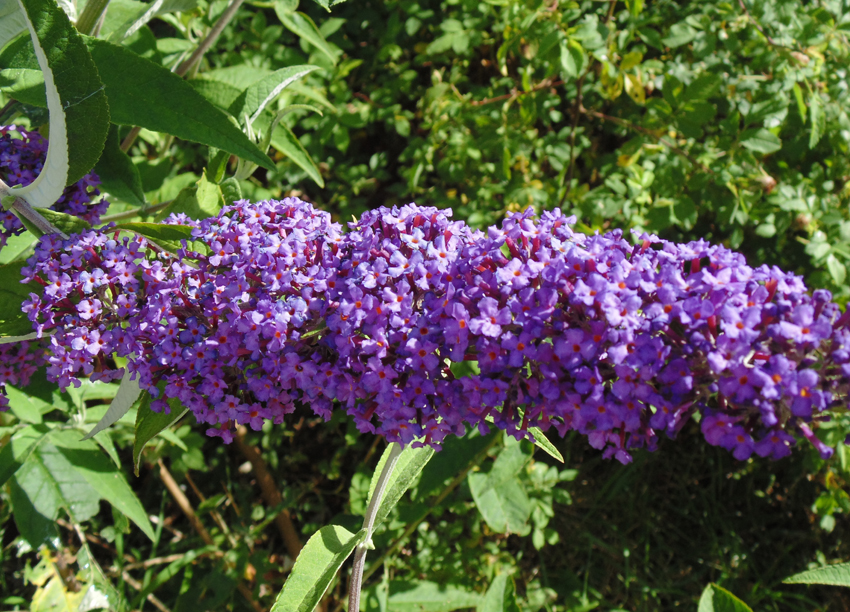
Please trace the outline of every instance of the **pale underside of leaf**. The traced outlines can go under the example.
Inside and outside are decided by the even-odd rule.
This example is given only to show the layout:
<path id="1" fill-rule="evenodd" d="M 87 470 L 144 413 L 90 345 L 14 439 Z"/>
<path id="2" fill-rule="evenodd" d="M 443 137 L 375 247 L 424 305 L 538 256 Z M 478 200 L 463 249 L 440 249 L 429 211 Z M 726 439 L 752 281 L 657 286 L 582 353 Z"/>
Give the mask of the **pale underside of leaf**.
<path id="1" fill-rule="evenodd" d="M 118 390 L 109 408 L 103 417 L 96 425 L 82 440 L 86 440 L 91 438 L 101 431 L 111 426 L 127 413 L 139 397 L 141 392 L 137 378 L 131 380 L 131 373 L 127 369 L 122 379 Z"/>
<path id="2" fill-rule="evenodd" d="M 24 199 L 34 208 L 45 208 L 51 206 L 61 197 L 69 171 L 69 164 L 66 122 L 61 100 L 47 58 L 31 21 L 21 0 L 17 0 L 31 37 L 37 59 L 43 73 L 46 89 L 47 105 L 50 117 L 48 150 L 45 163 L 39 176 L 28 186 L 14 190 L 16 195 Z"/>

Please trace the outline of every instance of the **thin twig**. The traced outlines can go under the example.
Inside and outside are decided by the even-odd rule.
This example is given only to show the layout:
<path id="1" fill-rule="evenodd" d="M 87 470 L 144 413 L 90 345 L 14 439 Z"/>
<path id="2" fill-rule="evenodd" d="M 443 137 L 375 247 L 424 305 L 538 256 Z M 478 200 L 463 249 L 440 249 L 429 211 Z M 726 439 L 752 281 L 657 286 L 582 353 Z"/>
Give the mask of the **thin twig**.
<path id="1" fill-rule="evenodd" d="M 700 162 L 688 153 L 663 137 L 657 135 L 648 129 L 620 118 L 611 116 L 594 110 L 587 109 L 582 107 L 580 112 L 627 128 L 649 136 L 665 146 L 675 153 L 689 160 L 692 164 L 708 174 L 714 174 L 713 170 Z"/>
<path id="2" fill-rule="evenodd" d="M 120 149 L 124 152 L 127 153 L 138 136 L 142 128 L 138 126 L 134 126 L 127 135 L 124 139 L 120 145 Z"/>
<path id="3" fill-rule="evenodd" d="M 184 558 L 187 556 L 184 552 L 170 555 L 148 559 L 144 561 L 129 563 L 123 567 L 125 570 L 140 569 L 146 569 L 158 565 L 166 564 L 175 562 Z M 195 556 L 196 559 L 204 556 L 211 556 L 220 557 L 225 554 L 220 551 L 212 551 L 207 553 L 203 553 Z"/>
<path id="4" fill-rule="evenodd" d="M 182 77 L 186 75 L 195 63 L 200 61 L 203 56 L 216 41 L 223 30 L 234 17 L 243 0 L 233 0 L 223 13 L 209 32 L 189 58 L 180 64 L 174 72 Z"/>
<path id="5" fill-rule="evenodd" d="M 135 579 L 126 570 L 122 574 L 123 580 L 133 588 L 140 592 L 144 590 L 144 585 Z M 164 603 L 151 593 L 149 593 L 146 598 L 152 605 L 162 612 L 172 612 Z"/>
<path id="6" fill-rule="evenodd" d="M 511 93 L 475 101 L 475 100 L 469 102 L 470 105 L 475 106 L 481 106 L 523 96 L 549 87 L 556 87 L 565 83 L 563 81 L 549 78 L 542 81 L 527 91 L 520 91 L 515 88 L 512 89 Z"/>
<path id="7" fill-rule="evenodd" d="M 215 545 L 211 536 L 201 522 L 191 505 L 188 499 L 165 466 L 162 460 L 158 459 L 158 464 L 160 468 L 160 476 L 164 484 L 196 531 L 202 539 L 208 545 Z M 258 612 L 264 612 L 263 608 L 254 600 L 251 590 L 244 583 L 237 583 L 237 589 L 254 609 Z"/>
<path id="8" fill-rule="evenodd" d="M 234 440 L 236 447 L 240 452 L 251 464 L 264 501 L 271 507 L 282 507 L 283 499 L 268 468 L 259 450 L 245 442 L 246 427 L 237 427 L 237 434 Z M 302 544 L 288 511 L 284 508 L 275 516 L 275 521 L 289 555 L 294 562 L 301 550 Z"/>

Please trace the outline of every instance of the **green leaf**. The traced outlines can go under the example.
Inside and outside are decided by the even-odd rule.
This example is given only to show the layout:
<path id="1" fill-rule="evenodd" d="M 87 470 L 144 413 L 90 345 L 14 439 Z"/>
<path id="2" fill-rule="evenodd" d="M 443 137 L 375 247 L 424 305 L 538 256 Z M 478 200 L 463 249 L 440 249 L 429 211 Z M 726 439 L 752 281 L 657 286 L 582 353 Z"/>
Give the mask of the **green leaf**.
<path id="1" fill-rule="evenodd" d="M 686 87 L 682 97 L 682 101 L 703 101 L 708 99 L 713 96 L 722 83 L 722 78 L 718 75 L 709 73 L 702 75 L 695 79 Z"/>
<path id="2" fill-rule="evenodd" d="M 141 392 L 138 381 L 138 374 L 132 374 L 137 378 L 131 381 L 131 373 L 127 369 L 121 380 L 118 390 L 111 403 L 106 413 L 91 431 L 84 436 L 83 440 L 87 440 L 93 437 L 100 432 L 111 426 L 127 413 L 140 396 Z"/>
<path id="3" fill-rule="evenodd" d="M 56 514 L 49 516 L 42 513 L 52 509 L 46 505 L 37 506 L 28 491 L 23 489 L 16 477 L 12 477 L 8 484 L 13 519 L 22 539 L 32 547 L 36 549 L 44 543 L 52 548 L 58 548 L 59 542 L 59 535 L 55 522 Z M 58 512 L 58 505 L 55 510 Z"/>
<path id="4" fill-rule="evenodd" d="M 352 552 L 366 537 L 365 529 L 354 534 L 339 525 L 329 525 L 322 528 L 312 536 L 300 553 L 284 586 L 270 612 L 312 612 L 324 594 L 339 569 Z"/>
<path id="5" fill-rule="evenodd" d="M 18 486 L 25 495 L 31 507 L 31 512 L 20 511 L 15 503 L 15 521 L 24 537 L 33 548 L 38 548 L 49 534 L 41 527 L 42 520 L 55 521 L 60 509 L 64 509 L 75 522 L 86 521 L 98 513 L 100 496 L 87 480 L 71 463 L 52 441 L 59 432 L 54 432 L 49 440 L 42 441 L 12 478 L 10 482 Z M 114 469 L 110 462 L 104 456 L 110 471 Z M 33 517 L 26 516 L 31 513 L 37 515 Z M 75 432 L 64 432 L 76 436 Z"/>
<path id="6" fill-rule="evenodd" d="M 27 459 L 31 453 L 38 445 L 52 430 L 45 425 L 30 425 L 16 432 L 0 449 L 0 488 L 14 475 Z"/>
<path id="7" fill-rule="evenodd" d="M 88 229 L 91 229 L 91 225 L 86 221 L 78 217 L 49 209 L 39 209 L 38 212 L 58 230 L 68 235 L 78 234 Z M 24 225 L 32 233 L 37 236 L 41 236 L 42 232 L 33 226 L 25 219 L 19 217 Z"/>
<path id="8" fill-rule="evenodd" d="M 562 69 L 565 75 L 569 78 L 577 78 L 584 68 L 585 58 L 584 50 L 577 40 L 565 38 L 560 41 L 560 60 Z"/>
<path id="9" fill-rule="evenodd" d="M 688 44 L 696 38 L 697 32 L 693 27 L 686 23 L 680 22 L 671 27 L 667 36 L 661 39 L 661 40 L 667 47 L 674 48 Z"/>
<path id="10" fill-rule="evenodd" d="M 768 154 L 775 152 L 781 149 L 782 143 L 778 137 L 768 130 L 764 128 L 754 128 L 743 132 L 740 139 L 741 144 L 746 148 L 757 153 Z"/>
<path id="11" fill-rule="evenodd" d="M 94 169 L 101 181 L 101 190 L 129 204 L 139 207 L 145 206 L 146 202 L 141 179 L 138 169 L 127 154 L 121 150 L 119 143 L 118 129 L 115 125 L 111 125 L 106 141 L 103 153 Z"/>
<path id="12" fill-rule="evenodd" d="M 114 229 L 131 231 L 151 240 L 156 243 L 167 242 L 177 242 L 191 239 L 192 227 L 181 225 L 175 225 L 151 223 L 147 222 L 127 222 L 116 225 Z"/>
<path id="13" fill-rule="evenodd" d="M 795 82 L 793 86 L 793 90 L 795 98 L 797 105 L 798 111 L 801 121 L 805 124 L 806 120 L 807 108 L 804 98 L 802 90 L 799 84 Z"/>
<path id="14" fill-rule="evenodd" d="M 728 591 L 713 583 L 707 586 L 703 592 L 699 602 L 698 612 L 752 612 L 751 608 L 738 598 Z"/>
<path id="15" fill-rule="evenodd" d="M 555 459 L 564 464 L 564 459 L 562 455 L 548 439 L 542 431 L 536 427 L 530 427 L 529 432 L 534 436 L 534 444 Z"/>
<path id="16" fill-rule="evenodd" d="M 100 498 L 107 501 L 136 524 L 152 541 L 155 539 L 154 532 L 144 508 L 122 474 L 111 461 L 92 440 L 80 440 L 77 431 L 65 430 L 54 433 L 50 442 L 56 446 L 69 462 L 97 493 Z"/>
<path id="17" fill-rule="evenodd" d="M 0 0 L 0 49 L 2 49 L 10 42 L 27 30 L 27 21 L 25 15 L 21 10 L 17 0 Z"/>
<path id="18" fill-rule="evenodd" d="M 499 533 L 509 533 L 526 534 L 529 529 L 527 523 L 531 513 L 531 503 L 522 484 L 516 476 L 530 459 L 530 444 L 512 442 L 498 456 L 489 473 L 474 472 L 469 474 L 468 480 L 473 500 L 490 528 Z"/>
<path id="19" fill-rule="evenodd" d="M 120 25 L 110 30 L 105 27 L 104 31 L 109 33 L 108 40 L 118 43 L 136 32 L 151 20 L 160 15 L 177 12 L 190 11 L 198 5 L 197 0 L 165 0 L 161 2 L 154 2 L 147 4 L 133 2 L 131 6 L 141 5 Z M 114 1 L 110 3 L 108 17 L 116 9 Z"/>
<path id="20" fill-rule="evenodd" d="M 25 335 L 32 331 L 32 325 L 27 316 L 21 309 L 24 300 L 28 298 L 30 293 L 41 294 L 41 288 L 35 283 L 22 284 L 23 277 L 21 269 L 27 262 L 19 261 L 0 266 L 0 336 L 14 337 Z"/>
<path id="21" fill-rule="evenodd" d="M 189 82 L 194 89 L 206 99 L 222 110 L 226 111 L 243 95 L 243 90 L 229 83 L 214 79 L 207 74 L 203 74 Z"/>
<path id="22" fill-rule="evenodd" d="M 15 191 L 35 208 L 52 206 L 61 195 L 65 185 L 74 183 L 90 171 L 100 156 L 109 126 L 109 113 L 103 87 L 93 61 L 82 39 L 64 12 L 52 0 L 18 0 L 29 30 L 37 65 L 42 71 L 46 89 L 43 93 L 50 116 L 49 145 L 47 156 L 41 174 L 29 185 Z"/>
<path id="23" fill-rule="evenodd" d="M 520 612 L 516 597 L 515 586 L 513 578 L 507 574 L 501 574 L 496 576 L 485 594 L 483 602 L 478 612 Z"/>
<path id="24" fill-rule="evenodd" d="M 284 6 L 279 3 L 275 3 L 275 11 L 282 24 L 289 30 L 297 36 L 314 46 L 327 56 L 334 65 L 338 59 L 338 55 L 328 44 L 324 37 L 310 17 L 303 13 L 297 12 L 287 12 Z"/>
<path id="25" fill-rule="evenodd" d="M 791 576 L 783 580 L 783 583 L 790 584 L 819 584 L 841 586 L 850 586 L 850 563 L 841 563 L 817 568 L 799 573 Z"/>
<path id="26" fill-rule="evenodd" d="M 251 122 L 255 121 L 268 104 L 276 98 L 285 88 L 312 72 L 320 68 L 316 66 L 306 65 L 299 65 L 280 69 L 252 84 L 229 106 L 229 113 L 243 123 L 245 115 L 249 115 Z"/>
<path id="27" fill-rule="evenodd" d="M 178 195 L 171 204 L 161 211 L 156 220 L 160 221 L 171 214 L 184 213 L 193 219 L 199 220 L 217 215 L 224 205 L 224 200 L 220 186 L 208 180 L 205 174 L 195 184 L 181 190 Z"/>
<path id="28" fill-rule="evenodd" d="M 389 596 L 387 602 L 387 609 L 393 612 L 445 612 L 478 607 L 482 601 L 482 595 L 451 584 L 441 584 L 425 581 L 390 581 L 389 586 Z"/>
<path id="29" fill-rule="evenodd" d="M 823 105 L 820 96 L 817 92 L 813 92 L 810 96 L 809 101 L 809 107 L 811 122 L 811 129 L 809 141 L 809 148 L 812 149 L 817 145 L 824 133 L 826 128 L 826 118 L 824 112 Z"/>
<path id="30" fill-rule="evenodd" d="M 275 128 L 272 134 L 271 141 L 271 145 L 307 173 L 308 176 L 321 187 L 324 188 L 324 181 L 318 167 L 298 139 L 287 126 L 279 123 Z"/>
<path id="31" fill-rule="evenodd" d="M 229 177 L 223 181 L 220 185 L 225 203 L 227 205 L 229 205 L 236 201 L 241 200 L 243 197 L 240 182 L 233 177 Z"/>
<path id="32" fill-rule="evenodd" d="M 401 453 L 387 483 L 385 491 L 377 512 L 374 525 L 376 526 L 385 520 L 390 512 L 413 483 L 430 459 L 434 456 L 435 451 L 431 446 L 416 448 L 408 446 Z M 368 499 L 371 500 L 374 493 L 378 478 L 388 458 L 392 446 L 388 446 L 377 465 L 371 481 Z"/>
<path id="33" fill-rule="evenodd" d="M 143 451 L 148 442 L 175 423 L 189 411 L 178 400 L 174 399 L 167 400 L 171 412 L 154 412 L 150 407 L 151 398 L 149 393 L 144 393 L 143 398 L 138 410 L 135 428 L 133 452 L 134 471 L 138 477 L 141 457 Z"/>
<path id="34" fill-rule="evenodd" d="M 189 141 L 196 142 L 224 150 L 268 169 L 274 169 L 274 165 L 226 114 L 209 102 L 186 81 L 159 64 L 141 57 L 125 47 L 94 38 L 84 37 L 84 41 L 95 63 L 109 100 L 109 108 L 112 122 L 121 125 L 139 126 Z M 32 70 L 36 65 L 32 54 L 15 43 L 0 58 L 0 64 L 11 68 Z M 31 88 L 23 92 L 14 91 L 15 98 L 40 107 L 45 105 L 44 94 Z M 88 169 L 95 164 L 93 159 Z M 4 89 L 2 79 L 0 89 Z"/>
<path id="35" fill-rule="evenodd" d="M 827 258 L 826 262 L 827 268 L 835 283 L 840 286 L 844 284 L 847 274 L 845 265 L 836 258 L 834 254 L 830 254 Z"/>

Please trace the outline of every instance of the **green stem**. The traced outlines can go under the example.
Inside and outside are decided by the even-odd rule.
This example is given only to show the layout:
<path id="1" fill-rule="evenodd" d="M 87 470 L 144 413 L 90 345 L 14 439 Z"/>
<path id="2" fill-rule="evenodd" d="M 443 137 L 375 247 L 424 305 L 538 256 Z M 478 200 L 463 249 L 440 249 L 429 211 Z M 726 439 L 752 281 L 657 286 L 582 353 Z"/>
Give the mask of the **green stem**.
<path id="1" fill-rule="evenodd" d="M 390 555 L 394 554 L 423 521 L 442 503 L 451 492 L 465 480 L 469 472 L 486 458 L 491 448 L 502 438 L 495 434 L 492 440 L 476 454 L 463 470 L 461 470 L 430 504 L 426 510 L 415 520 L 409 523 L 403 532 L 370 567 L 364 574 L 363 581 L 368 580 L 383 564 Z"/>
<path id="2" fill-rule="evenodd" d="M 234 17 L 243 0 L 233 0 L 211 29 L 207 35 L 188 59 L 181 63 L 174 72 L 180 76 L 185 76 L 196 63 L 198 63 L 206 52 L 216 41 L 223 30 Z"/>
<path id="3" fill-rule="evenodd" d="M 77 20 L 76 24 L 76 28 L 81 34 L 90 35 L 107 7 L 109 0 L 88 0 L 82 13 Z"/>
<path id="4" fill-rule="evenodd" d="M 359 612 L 365 559 L 368 548 L 371 544 L 371 539 L 375 521 L 385 490 L 402 450 L 401 446 L 397 443 L 391 443 L 390 453 L 379 477 L 365 514 L 363 527 L 366 531 L 366 536 L 363 542 L 356 547 L 349 590 L 349 612 Z"/>
<path id="5" fill-rule="evenodd" d="M 5 207 L 12 211 L 18 217 L 24 219 L 30 223 L 43 235 L 54 234 L 58 234 L 64 239 L 68 239 L 67 235 L 55 227 L 40 214 L 27 202 L 22 198 L 17 197 L 12 189 L 0 179 L 0 200 L 4 202 L 0 206 L 0 210 Z M 8 199 L 12 202 L 7 204 Z"/>

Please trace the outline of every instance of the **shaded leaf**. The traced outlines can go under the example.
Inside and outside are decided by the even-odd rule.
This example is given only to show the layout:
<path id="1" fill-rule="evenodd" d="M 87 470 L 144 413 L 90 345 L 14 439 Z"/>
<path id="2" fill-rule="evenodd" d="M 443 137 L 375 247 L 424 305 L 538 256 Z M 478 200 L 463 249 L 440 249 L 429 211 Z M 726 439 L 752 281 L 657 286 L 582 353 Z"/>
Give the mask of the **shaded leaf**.
<path id="1" fill-rule="evenodd" d="M 479 612 L 520 612 L 516 597 L 515 585 L 512 577 L 507 574 L 500 574 L 494 578 L 484 597 L 482 604 L 479 608 Z"/>
<path id="2" fill-rule="evenodd" d="M 18 470 L 37 446 L 52 431 L 45 425 L 32 425 L 24 428 L 16 432 L 0 449 L 0 487 L 6 483 Z"/>
<path id="3" fill-rule="evenodd" d="M 775 152 L 781 149 L 782 143 L 778 137 L 765 128 L 759 128 L 757 129 L 750 129 L 743 132 L 740 139 L 741 144 L 746 148 L 757 153 L 768 154 Z"/>
<path id="4" fill-rule="evenodd" d="M 149 442 L 161 432 L 177 422 L 188 410 L 177 400 L 173 399 L 167 400 L 170 410 L 169 412 L 154 412 L 150 407 L 151 398 L 149 393 L 144 393 L 142 401 L 138 409 L 134 436 L 133 455 L 134 471 L 138 477 L 142 451 Z"/>
<path id="5" fill-rule="evenodd" d="M 110 405 L 108 410 L 102 418 L 90 432 L 84 436 L 83 440 L 88 440 L 100 432 L 111 426 L 127 413 L 140 396 L 141 392 L 138 381 L 138 374 L 132 374 L 127 369 L 121 380 L 119 388 Z M 135 379 L 130 378 L 135 375 Z"/>
<path id="6" fill-rule="evenodd" d="M 275 11 L 282 24 L 294 34 L 314 46 L 327 56 L 333 64 L 336 64 L 339 55 L 331 49 L 324 37 L 310 17 L 303 13 L 297 12 L 288 12 L 280 2 L 275 4 Z"/>
<path id="7" fill-rule="evenodd" d="M 698 612 L 752 612 L 751 608 L 738 598 L 728 591 L 717 585 L 712 583 L 707 586 L 703 592 L 699 602 Z"/>
<path id="8" fill-rule="evenodd" d="M 103 153 L 94 169 L 101 181 L 101 189 L 106 192 L 127 203 L 140 207 L 145 206 L 146 202 L 141 179 L 138 169 L 127 154 L 120 149 L 118 129 L 115 125 L 111 125 L 105 144 Z"/>
<path id="9" fill-rule="evenodd" d="M 450 584 L 439 584 L 427 581 L 390 581 L 389 586 L 388 609 L 394 612 L 446 612 L 477 607 L 482 601 L 481 595 L 462 587 Z"/>
<path id="10" fill-rule="evenodd" d="M 435 455 L 435 450 L 431 446 L 426 447 L 414 448 L 407 446 L 400 455 L 388 481 L 375 518 L 375 526 L 381 523 L 413 483 L 427 463 Z M 375 469 L 370 485 L 369 496 L 370 501 L 374 493 L 378 478 L 389 456 L 392 445 L 388 446 Z"/>
<path id="11" fill-rule="evenodd" d="M 298 139 L 287 126 L 279 123 L 272 132 L 271 141 L 271 145 L 307 173 L 309 177 L 321 187 L 324 187 L 324 181 L 318 167 Z"/>

